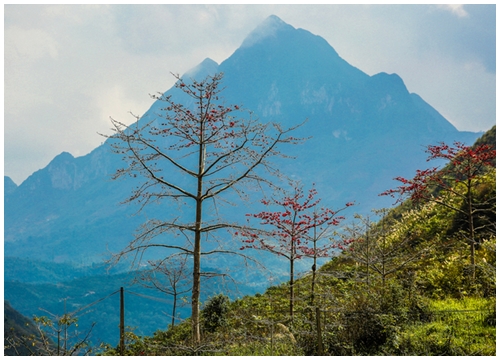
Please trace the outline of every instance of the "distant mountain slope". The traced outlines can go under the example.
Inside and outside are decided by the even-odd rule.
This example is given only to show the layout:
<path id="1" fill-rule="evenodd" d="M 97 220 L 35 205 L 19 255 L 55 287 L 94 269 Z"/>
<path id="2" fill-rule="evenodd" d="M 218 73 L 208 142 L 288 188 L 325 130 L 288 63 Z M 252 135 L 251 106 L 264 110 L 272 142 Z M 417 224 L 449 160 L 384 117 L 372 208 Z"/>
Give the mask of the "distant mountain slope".
<path id="1" fill-rule="evenodd" d="M 4 257 L 4 281 L 15 281 L 29 284 L 56 283 L 74 280 L 80 278 L 90 276 L 107 274 L 108 275 L 114 274 L 128 269 L 124 266 L 116 266 L 110 269 L 108 265 L 103 263 L 93 264 L 86 266 L 76 266 L 70 263 L 59 263 L 39 261 L 30 259 L 25 259 L 10 257 Z"/>
<path id="2" fill-rule="evenodd" d="M 392 178 L 398 175 L 408 175 L 426 162 L 423 146 L 440 141 L 449 142 L 455 140 L 471 143 L 480 135 L 458 131 L 434 109 L 416 94 L 410 94 L 399 76 L 382 73 L 371 76 L 348 64 L 324 39 L 305 30 L 294 28 L 272 15 L 253 31 L 230 57 L 219 65 L 207 58 L 186 77 L 201 77 L 221 70 L 224 74 L 224 102 L 240 104 L 253 111 L 263 122 L 278 121 L 286 127 L 310 119 L 295 135 L 312 138 L 303 145 L 285 150 L 297 159 L 283 161 L 276 164 L 287 174 L 308 184 L 315 182 L 323 201 L 334 208 L 355 200 L 359 205 L 354 211 L 363 212 L 373 208 L 390 205 L 389 201 L 376 195 L 391 186 Z M 134 229 L 148 218 L 148 212 L 169 217 L 175 210 L 164 204 L 148 209 L 145 213 L 131 217 L 138 208 L 131 206 L 117 206 L 137 183 L 133 181 L 111 181 L 110 176 L 121 164 L 121 159 L 110 152 L 109 143 L 105 143 L 87 155 L 76 158 L 67 153 L 60 154 L 45 168 L 36 172 L 20 185 L 5 195 L 5 252 L 6 256 L 25 257 L 51 261 L 72 261 L 82 265 L 102 261 L 111 252 L 120 250 L 132 239 Z M 244 207 L 235 207 L 228 211 L 234 219 L 244 219 L 244 214 L 252 210 L 252 204 L 246 203 Z M 163 105 L 156 101 L 140 121 L 154 120 Z M 180 96 L 174 88 L 166 94 Z"/>
<path id="3" fill-rule="evenodd" d="M 17 187 L 17 186 L 10 177 L 6 176 L 4 176 L 4 194 L 9 194 L 13 192 Z"/>
<path id="4" fill-rule="evenodd" d="M 89 339 L 94 345 L 98 345 L 101 341 L 116 344 L 119 336 L 118 330 L 120 305 L 119 296 L 116 292 L 123 286 L 129 291 L 142 292 L 136 285 L 135 289 L 130 284 L 134 274 L 126 273 L 127 274 L 91 276 L 59 283 L 27 284 L 16 281 L 5 281 L 5 292 L 9 301 L 16 305 L 18 311 L 30 316 L 47 316 L 51 318 L 50 314 L 62 316 L 65 310 L 70 313 L 90 304 L 95 304 L 89 308 L 79 312 L 74 316 L 78 318 L 78 331 L 84 333 L 90 329 L 93 322 L 97 323 Z M 149 333 L 166 327 L 170 320 L 161 311 L 168 311 L 170 305 L 160 302 L 148 301 L 136 296 L 126 295 L 126 316 L 127 326 L 132 326 L 142 333 Z"/>
<path id="5" fill-rule="evenodd" d="M 35 326 L 30 319 L 24 316 L 11 306 L 11 305 L 8 301 L 4 301 L 4 356 L 31 356 L 35 351 L 35 347 L 32 346 L 32 341 L 27 341 L 33 336 L 37 339 L 39 334 Z"/>
<path id="6" fill-rule="evenodd" d="M 62 316 L 65 310 L 69 313 L 75 312 L 75 316 L 78 320 L 78 331 L 85 334 L 96 323 L 89 339 L 94 346 L 98 346 L 102 341 L 115 345 L 118 343 L 119 336 L 118 329 L 120 309 L 120 303 L 118 291 L 120 287 L 124 287 L 125 293 L 125 316 L 126 326 L 133 328 L 136 334 L 149 335 L 159 329 L 166 329 L 171 322 L 171 317 L 173 297 L 153 290 L 145 288 L 133 280 L 137 277 L 137 272 L 126 272 L 115 274 L 106 274 L 105 270 L 98 274 L 93 274 L 87 269 L 87 274 L 82 270 L 78 275 L 74 270 L 67 279 L 56 278 L 51 282 L 40 283 L 37 279 L 31 283 L 22 282 L 11 277 L 5 279 L 4 286 L 6 299 L 17 306 L 18 311 L 29 316 L 47 316 L 51 314 Z M 233 296 L 241 296 L 252 292 L 253 288 L 245 284 L 235 287 L 231 282 L 225 283 L 221 278 L 215 277 L 205 280 L 201 296 L 202 302 L 214 294 L 223 293 L 229 293 Z M 190 316 L 190 307 L 179 295 L 177 306 L 176 316 L 180 319 L 184 319 Z M 12 261 L 12 267 L 19 271 L 20 263 Z M 54 264 L 53 268 L 61 268 Z"/>

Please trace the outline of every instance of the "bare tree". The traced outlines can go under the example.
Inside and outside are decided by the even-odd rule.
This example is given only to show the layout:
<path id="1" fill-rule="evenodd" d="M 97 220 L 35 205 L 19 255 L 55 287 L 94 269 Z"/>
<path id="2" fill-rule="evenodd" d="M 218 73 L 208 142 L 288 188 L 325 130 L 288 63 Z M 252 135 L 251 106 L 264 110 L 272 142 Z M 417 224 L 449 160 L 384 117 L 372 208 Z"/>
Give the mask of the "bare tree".
<path id="1" fill-rule="evenodd" d="M 57 316 L 45 310 L 50 316 L 33 317 L 34 329 L 33 333 L 19 336 L 14 335 L 5 336 L 4 341 L 4 350 L 9 349 L 18 356 L 77 356 L 90 355 L 95 350 L 88 341 L 95 323 L 91 327 L 85 334 L 81 333 L 77 331 L 78 319 L 74 316 L 76 312 L 66 313 L 61 316 Z"/>
<path id="2" fill-rule="evenodd" d="M 270 184 L 269 175 L 278 175 L 279 171 L 271 164 L 270 159 L 277 156 L 283 156 L 278 147 L 283 144 L 293 144 L 301 141 L 288 135 L 295 127 L 284 130 L 276 123 L 263 124 L 252 118 L 251 113 L 242 111 L 238 105 L 225 105 L 220 98 L 222 74 L 217 74 L 200 81 L 192 80 L 188 83 L 177 75 L 175 87 L 181 92 L 183 103 L 170 95 L 160 94 L 152 97 L 166 104 L 153 120 L 139 119 L 129 127 L 118 121 L 111 119 L 115 131 L 110 141 L 115 152 L 122 155 L 129 166 L 116 170 L 115 179 L 126 175 L 142 179 L 141 184 L 134 189 L 131 195 L 125 202 L 138 202 L 142 209 L 150 204 L 167 200 L 176 200 L 182 206 L 178 216 L 171 215 L 168 219 L 158 218 L 149 220 L 139 228 L 135 237 L 125 249 L 113 257 L 116 262 L 129 253 L 135 253 L 135 263 L 140 262 L 145 252 L 151 249 L 165 249 L 190 256 L 193 262 L 192 297 L 192 335 L 194 345 L 200 342 L 199 306 L 200 296 L 201 257 L 216 254 L 243 254 L 227 249 L 224 245 L 213 248 L 204 247 L 209 238 L 213 239 L 217 231 L 238 226 L 218 216 L 218 206 L 227 201 L 231 192 L 244 196 L 250 186 Z M 167 233 L 178 235 L 185 239 L 184 243 L 161 235 Z M 208 205 L 213 207 L 211 211 L 207 211 Z"/>
<path id="3" fill-rule="evenodd" d="M 189 280 L 189 269 L 187 266 L 187 255 L 179 255 L 160 260 L 149 260 L 150 269 L 142 273 L 141 274 L 139 280 L 145 287 L 155 289 L 173 297 L 173 305 L 171 315 L 171 326 L 173 327 L 175 323 L 179 297 L 180 296 L 191 291 L 191 288 Z"/>
<path id="4" fill-rule="evenodd" d="M 411 263 L 419 259 L 429 251 L 430 244 L 419 244 L 419 234 L 418 230 L 413 229 L 411 225 L 417 222 L 418 213 L 412 212 L 400 221 L 391 223 L 388 217 L 388 209 L 374 210 L 375 215 L 381 217 L 378 223 L 372 222 L 369 217 L 356 216 L 360 223 L 346 229 L 347 237 L 353 240 L 349 251 L 344 252 L 344 256 L 351 258 L 357 263 L 361 265 L 365 272 L 365 276 L 367 287 L 370 283 L 370 274 L 373 273 L 382 281 L 382 291 L 386 286 L 386 280 L 391 276 L 401 271 Z"/>

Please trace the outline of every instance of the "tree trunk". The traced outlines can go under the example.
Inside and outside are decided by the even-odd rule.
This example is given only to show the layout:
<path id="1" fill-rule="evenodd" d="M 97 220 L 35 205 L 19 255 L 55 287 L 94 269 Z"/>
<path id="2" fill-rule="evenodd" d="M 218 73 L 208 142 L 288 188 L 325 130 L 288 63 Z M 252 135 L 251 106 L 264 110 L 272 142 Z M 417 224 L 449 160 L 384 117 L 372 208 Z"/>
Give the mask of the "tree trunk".
<path id="1" fill-rule="evenodd" d="M 370 257 L 369 241 L 370 241 L 369 229 L 370 230 L 368 226 L 366 228 L 366 284 L 368 289 L 370 285 L 369 275 Z"/>
<path id="2" fill-rule="evenodd" d="M 175 324 L 175 316 L 177 304 L 177 292 L 174 292 L 172 315 L 171 327 L 173 328 Z"/>
<path id="3" fill-rule="evenodd" d="M 316 330 L 317 348 L 317 354 L 315 355 L 321 356 L 323 355 L 323 351 L 322 336 L 321 327 L 320 310 L 318 306 L 315 306 L 315 295 L 316 273 L 317 264 L 316 247 L 316 239 L 314 242 L 314 262 L 312 268 L 312 273 L 311 296 L 311 309 L 315 309 Z"/>
<path id="4" fill-rule="evenodd" d="M 289 309 L 290 321 L 293 321 L 293 312 L 294 292 L 294 261 L 293 254 L 290 260 L 290 292 Z"/>
<path id="5" fill-rule="evenodd" d="M 470 249 L 470 256 L 472 271 L 472 279 L 473 285 L 475 282 L 475 232 L 473 219 L 472 196 L 472 192 L 471 190 L 472 184 L 470 176 L 467 184 L 468 218 L 469 225 Z"/>
<path id="6" fill-rule="evenodd" d="M 193 263 L 193 277 L 192 300 L 192 338 L 194 344 L 199 344 L 201 340 L 200 336 L 199 315 L 200 282 L 201 239 L 201 211 L 202 207 L 200 201 L 197 201 L 196 225 L 194 250 Z"/>
<path id="7" fill-rule="evenodd" d="M 312 271 L 311 290 L 311 306 L 312 308 L 315 304 L 315 293 L 316 275 L 316 270 L 317 262 L 316 253 L 314 256 L 314 262 L 312 266 Z"/>
<path id="8" fill-rule="evenodd" d="M 320 317 L 321 315 L 319 307 L 316 307 L 315 310 L 316 320 L 317 340 L 317 355 L 319 356 L 323 356 L 324 349 L 323 348 L 322 338 L 321 323 L 321 319 Z"/>
<path id="9" fill-rule="evenodd" d="M 317 240 L 318 242 L 316 231 L 316 226 L 314 226 L 313 231 L 313 260 L 312 271 L 311 292 L 311 308 L 314 308 L 315 302 L 315 288 L 316 278 L 317 258 Z"/>
<path id="10" fill-rule="evenodd" d="M 201 131 L 201 135 L 199 151 L 199 162 L 197 184 L 196 213 L 195 234 L 193 260 L 193 277 L 192 300 L 192 339 L 195 346 L 201 342 L 200 327 L 200 312 L 199 305 L 201 280 L 200 282 L 201 245 L 202 210 L 203 201 L 202 197 L 203 193 L 203 176 L 205 164 L 205 146 L 203 142 L 203 135 L 204 129 L 202 125 Z"/>

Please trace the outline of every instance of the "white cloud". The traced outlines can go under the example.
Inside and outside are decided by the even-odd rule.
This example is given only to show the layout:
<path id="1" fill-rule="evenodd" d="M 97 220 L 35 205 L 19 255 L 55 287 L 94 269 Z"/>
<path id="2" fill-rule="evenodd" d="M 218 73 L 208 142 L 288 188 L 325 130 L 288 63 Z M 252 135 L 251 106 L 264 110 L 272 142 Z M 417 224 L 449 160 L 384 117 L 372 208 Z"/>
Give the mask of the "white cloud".
<path id="1" fill-rule="evenodd" d="M 5 55 L 9 61 L 31 61 L 48 56 L 55 60 L 58 55 L 58 43 L 50 34 L 45 31 L 37 29 L 27 29 L 16 26 L 7 28 L 4 34 L 6 40 L 4 45 Z"/>
<path id="2" fill-rule="evenodd" d="M 437 5 L 438 8 L 448 11 L 459 17 L 465 17 L 470 16 L 464 8 L 464 5 L 460 4 L 444 4 L 442 5 Z"/>

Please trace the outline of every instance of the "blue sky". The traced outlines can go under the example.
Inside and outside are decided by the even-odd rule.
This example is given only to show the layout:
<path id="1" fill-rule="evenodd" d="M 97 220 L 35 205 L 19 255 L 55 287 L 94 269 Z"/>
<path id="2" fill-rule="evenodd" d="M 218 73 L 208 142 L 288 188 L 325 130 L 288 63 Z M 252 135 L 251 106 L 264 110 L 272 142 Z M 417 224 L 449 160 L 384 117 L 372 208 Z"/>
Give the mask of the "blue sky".
<path id="1" fill-rule="evenodd" d="M 110 133 L 109 116 L 127 122 L 133 121 L 128 112 L 143 114 L 152 103 L 148 94 L 166 90 L 174 84 L 170 72 L 183 73 L 209 57 L 219 63 L 228 58 L 259 23 L 273 13 L 292 26 L 305 29 L 326 39 L 345 60 L 370 75 L 380 72 L 395 73 L 401 76 L 410 92 L 416 92 L 460 130 L 485 131 L 495 124 L 496 84 L 496 5 L 193 5 L 4 5 L 4 172 L 19 184 L 35 171 L 46 166 L 57 154 L 67 150 L 75 156 L 85 155 L 104 141 L 97 133 Z"/>

